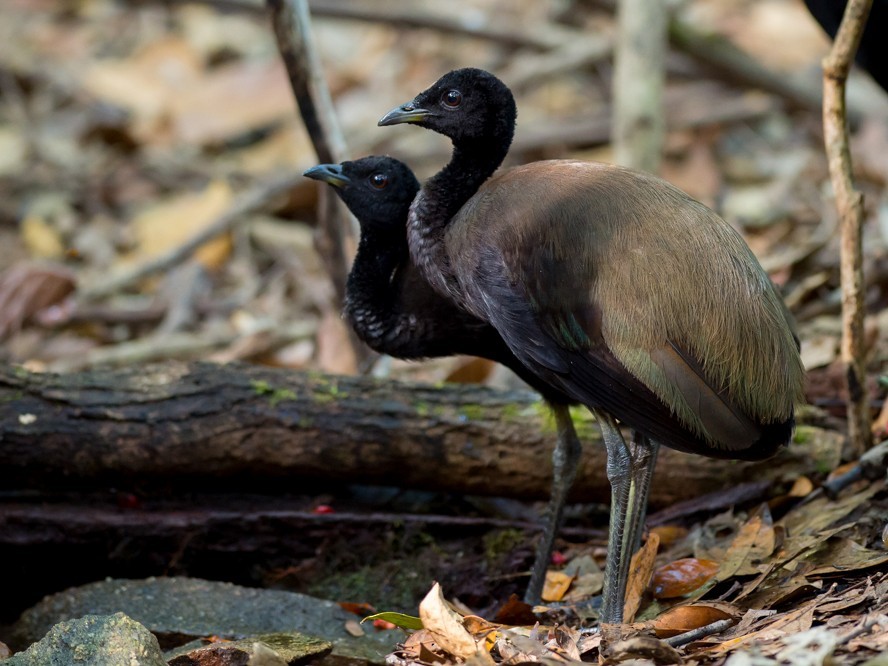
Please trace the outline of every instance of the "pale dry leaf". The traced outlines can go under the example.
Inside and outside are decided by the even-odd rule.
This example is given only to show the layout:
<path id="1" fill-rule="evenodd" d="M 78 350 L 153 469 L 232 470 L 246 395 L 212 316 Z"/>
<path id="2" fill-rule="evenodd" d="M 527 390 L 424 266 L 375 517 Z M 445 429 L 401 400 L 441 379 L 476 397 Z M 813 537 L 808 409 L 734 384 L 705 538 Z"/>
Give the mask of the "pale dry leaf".
<path id="1" fill-rule="evenodd" d="M 776 544 L 774 530 L 770 522 L 770 515 L 755 514 L 743 525 L 726 552 L 717 576 L 716 580 L 720 582 L 728 579 L 735 575 L 746 575 L 759 573 L 758 564 L 762 559 L 772 553 Z"/>
<path id="2" fill-rule="evenodd" d="M 654 568 L 659 542 L 659 536 L 655 533 L 650 533 L 641 549 L 633 555 L 630 566 L 624 610 L 624 622 L 632 622 L 641 604 L 643 596 L 649 584 Z"/>
<path id="3" fill-rule="evenodd" d="M 202 145 L 222 142 L 271 125 L 294 114 L 292 94 L 285 70 L 279 57 L 262 61 L 247 60 L 235 62 L 212 70 L 170 101 L 174 138 L 183 142 Z"/>
<path id="4" fill-rule="evenodd" d="M 541 596 L 543 601 L 548 602 L 557 602 L 562 600 L 573 582 L 574 576 L 558 571 L 546 571 L 544 586 Z"/>
<path id="5" fill-rule="evenodd" d="M 462 617 L 450 609 L 447 604 L 439 584 L 435 583 L 430 591 L 419 605 L 419 614 L 424 626 L 433 637 L 438 645 L 451 654 L 462 659 L 466 659 L 475 653 L 478 649 L 475 641 L 462 622 Z"/>
<path id="6" fill-rule="evenodd" d="M 838 636 L 824 627 L 817 627 L 801 633 L 787 635 L 781 642 L 786 646 L 776 654 L 776 658 L 783 663 L 789 663 L 795 666 L 822 666 L 830 661 L 833 653 L 838 643 Z"/>
<path id="7" fill-rule="evenodd" d="M 33 259 L 59 260 L 65 255 L 65 247 L 58 230 L 43 217 L 36 214 L 28 214 L 21 221 L 20 228 L 22 240 Z"/>
<path id="8" fill-rule="evenodd" d="M 178 246 L 213 222 L 229 208 L 233 195 L 226 181 L 213 181 L 201 192 L 178 195 L 153 205 L 136 216 L 131 223 L 137 240 L 136 253 L 127 257 L 128 261 L 149 259 Z M 230 256 L 232 246 L 230 234 L 226 233 L 198 248 L 194 256 L 201 264 L 210 269 L 219 268 Z"/>
<path id="9" fill-rule="evenodd" d="M 197 83 L 203 72 L 203 64 L 199 55 L 187 42 L 176 36 L 152 41 L 130 58 L 125 59 L 96 61 L 84 70 L 81 81 L 84 88 L 93 95 L 103 101 L 128 110 L 133 114 L 133 133 L 144 143 L 168 141 L 169 118 L 175 99 Z"/>
<path id="10" fill-rule="evenodd" d="M 76 277 L 71 270 L 60 264 L 21 262 L 14 265 L 0 275 L 0 339 L 19 330 L 28 319 L 49 307 L 59 304 L 76 289 Z"/>

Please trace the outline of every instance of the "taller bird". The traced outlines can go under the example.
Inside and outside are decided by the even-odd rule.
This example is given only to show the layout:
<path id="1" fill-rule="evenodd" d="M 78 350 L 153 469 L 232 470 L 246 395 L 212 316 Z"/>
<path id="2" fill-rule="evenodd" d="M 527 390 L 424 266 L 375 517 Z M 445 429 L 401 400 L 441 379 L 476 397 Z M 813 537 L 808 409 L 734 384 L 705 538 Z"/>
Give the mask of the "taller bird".
<path id="1" fill-rule="evenodd" d="M 494 76 L 476 68 L 450 72 L 410 102 L 388 112 L 378 124 L 413 123 L 450 137 L 454 148 L 450 162 L 423 187 L 413 203 L 408 222 L 408 239 L 413 260 L 436 290 L 497 330 L 513 353 L 534 374 L 586 406 L 597 416 L 607 450 L 612 502 L 601 623 L 620 623 L 631 551 L 637 540 L 658 445 L 717 458 L 760 459 L 771 455 L 792 436 L 794 404 L 802 398 L 803 370 L 791 319 L 770 280 L 742 238 L 715 213 L 658 177 L 607 164 L 561 160 L 530 163 L 489 179 L 506 154 L 514 132 L 516 109 L 510 90 Z M 636 431 L 631 447 L 623 440 L 617 421 Z M 576 465 L 579 451 L 567 451 L 568 465 Z"/>

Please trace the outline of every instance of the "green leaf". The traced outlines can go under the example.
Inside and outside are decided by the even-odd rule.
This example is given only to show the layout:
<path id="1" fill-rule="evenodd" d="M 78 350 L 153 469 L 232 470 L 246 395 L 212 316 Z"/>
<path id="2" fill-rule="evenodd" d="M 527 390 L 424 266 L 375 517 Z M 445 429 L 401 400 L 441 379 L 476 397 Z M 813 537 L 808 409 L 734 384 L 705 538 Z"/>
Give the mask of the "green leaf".
<path id="1" fill-rule="evenodd" d="M 420 618 L 396 612 L 382 612 L 365 617 L 361 622 L 372 621 L 378 619 L 384 620 L 404 629 L 417 630 L 423 629 L 423 625 Z"/>

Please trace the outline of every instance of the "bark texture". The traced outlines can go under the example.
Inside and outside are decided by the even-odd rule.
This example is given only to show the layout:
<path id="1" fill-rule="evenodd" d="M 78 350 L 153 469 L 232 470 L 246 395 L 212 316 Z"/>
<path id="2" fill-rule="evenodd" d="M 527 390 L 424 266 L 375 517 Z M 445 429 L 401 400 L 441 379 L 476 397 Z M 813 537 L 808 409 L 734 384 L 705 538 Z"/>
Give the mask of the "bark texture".
<path id="1" fill-rule="evenodd" d="M 554 424 L 537 395 L 529 391 L 504 392 L 470 385 L 429 386 L 357 377 L 338 377 L 246 365 L 168 362 L 163 364 L 60 375 L 30 373 L 20 368 L 0 366 L 0 477 L 5 488 L 94 487 L 118 483 L 208 485 L 234 490 L 276 483 L 297 490 L 300 480 L 378 484 L 520 498 L 544 498 L 549 493 Z M 753 463 L 714 460 L 663 450 L 651 492 L 652 504 L 659 507 L 750 480 L 776 480 L 831 469 L 838 457 L 836 438 L 815 436 L 821 431 L 806 429 L 804 444 L 790 446 L 769 462 Z M 608 502 L 604 452 L 594 423 L 584 410 L 577 410 L 575 420 L 585 448 L 573 493 L 573 500 Z"/>

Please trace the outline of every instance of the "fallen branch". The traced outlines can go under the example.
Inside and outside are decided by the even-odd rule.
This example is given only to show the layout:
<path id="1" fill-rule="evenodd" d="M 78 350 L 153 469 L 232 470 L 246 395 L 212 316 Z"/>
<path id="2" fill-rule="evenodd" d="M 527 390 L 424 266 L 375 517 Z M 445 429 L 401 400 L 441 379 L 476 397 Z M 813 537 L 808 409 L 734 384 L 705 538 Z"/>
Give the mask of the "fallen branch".
<path id="1" fill-rule="evenodd" d="M 845 369 L 845 377 L 849 398 L 847 413 L 849 441 L 853 455 L 860 457 L 872 444 L 871 422 L 866 391 L 864 330 L 864 303 L 862 251 L 863 195 L 854 189 L 848 135 L 848 125 L 845 95 L 845 85 L 854 55 L 857 50 L 873 0 L 852 0 L 847 4 L 842 21 L 831 51 L 823 63 L 824 73 L 823 123 L 825 148 L 840 220 L 840 274 L 842 294 L 842 322 L 841 359 Z"/>
<path id="2" fill-rule="evenodd" d="M 339 125 L 313 36 L 307 0 L 267 0 L 277 44 L 288 75 L 296 102 L 318 159 L 322 163 L 338 163 L 346 159 L 347 151 L 344 136 Z M 316 249 L 322 260 L 333 284 L 335 293 L 334 310 L 340 311 L 345 300 L 346 284 L 352 255 L 356 249 L 359 232 L 356 220 L 352 217 L 328 186 L 318 184 L 318 222 L 314 240 Z M 377 356 L 348 328 L 348 340 L 359 364 L 368 368 L 370 360 Z"/>
<path id="3" fill-rule="evenodd" d="M 220 488 L 294 488 L 301 480 L 361 483 L 526 498 L 544 498 L 549 494 L 554 424 L 537 396 L 530 391 L 504 392 L 464 384 L 439 388 L 356 377 L 335 377 L 238 364 L 227 365 L 171 363 L 64 375 L 30 373 L 20 368 L 0 367 L 0 473 L 6 487 L 48 488 L 129 483 Z M 651 491 L 652 505 L 660 506 L 734 486 L 749 479 L 774 480 L 808 474 L 835 465 L 840 450 L 835 439 L 808 428 L 807 443 L 786 448 L 776 458 L 760 463 L 721 461 L 664 450 Z M 575 421 L 585 449 L 572 499 L 607 501 L 609 494 L 604 455 L 596 425 L 585 410 L 577 410 Z"/>

